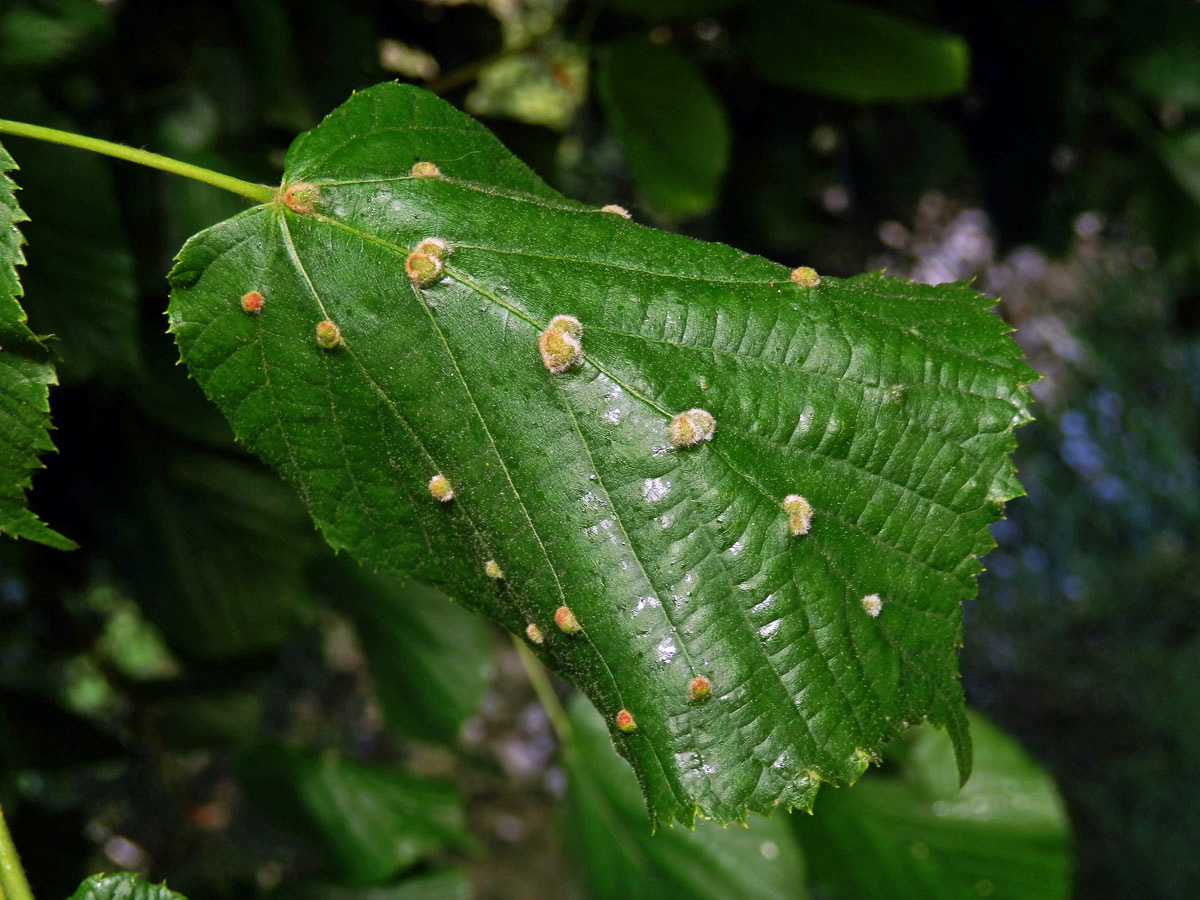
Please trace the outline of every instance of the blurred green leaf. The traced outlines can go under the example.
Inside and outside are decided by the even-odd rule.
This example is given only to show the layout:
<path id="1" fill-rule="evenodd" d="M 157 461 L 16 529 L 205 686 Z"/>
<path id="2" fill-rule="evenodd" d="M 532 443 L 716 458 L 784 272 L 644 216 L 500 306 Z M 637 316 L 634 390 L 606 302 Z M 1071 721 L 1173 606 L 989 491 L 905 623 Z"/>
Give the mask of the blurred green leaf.
<path id="1" fill-rule="evenodd" d="M 392 877 L 439 850 L 469 845 L 458 789 L 453 784 L 414 777 L 401 772 L 273 744 L 263 744 L 245 754 L 238 763 L 238 775 L 249 796 L 278 817 L 283 825 L 304 827 L 320 840 L 341 876 L 356 883 L 379 882 Z"/>
<path id="2" fill-rule="evenodd" d="M 105 3 L 94 0 L 37 0 L 31 3 L 24 0 L 6 0 L 5 7 L 0 13 L 0 72 L 6 69 L 26 71 L 58 64 L 97 41 L 108 31 L 110 15 Z"/>
<path id="3" fill-rule="evenodd" d="M 332 885 L 305 884 L 283 888 L 279 893 L 281 900 L 470 900 L 472 893 L 471 883 L 464 869 L 453 868 L 406 879 L 393 885 L 366 887 L 348 887 Z"/>
<path id="4" fill-rule="evenodd" d="M 23 291 L 15 267 L 24 264 L 23 239 L 17 225 L 28 220 L 16 201 L 16 185 L 5 173 L 15 169 L 16 163 L 0 144 L 0 412 L 0 533 L 36 541 L 61 550 L 75 549 L 74 542 L 50 529 L 28 509 L 25 492 L 30 487 L 32 472 L 44 467 L 39 458 L 41 454 L 55 448 L 50 438 L 49 387 L 57 383 L 56 373 L 45 345 L 28 327 L 26 315 L 19 301 Z"/>
<path id="5" fill-rule="evenodd" d="M 840 900 L 958 900 L 965 897 L 990 897 L 996 900 L 1063 900 L 1070 895 L 1070 828 L 1052 777 L 1028 757 L 1016 742 L 977 713 L 968 712 L 976 757 L 972 777 L 960 791 L 954 772 L 953 748 L 947 737 L 928 726 L 913 730 L 895 754 L 902 757 L 892 771 L 871 772 L 852 788 L 822 791 L 811 816 L 793 816 L 810 868 L 821 885 Z"/>
<path id="6" fill-rule="evenodd" d="M 833 0 L 812 0 L 799 6 L 786 2 L 755 3 L 746 42 L 753 63 L 763 79 L 785 86 L 862 103 L 934 99 L 961 93 L 967 86 L 969 71 L 969 48 L 962 38 L 937 32 L 905 17 Z"/>
<path id="7" fill-rule="evenodd" d="M 315 602 L 308 580 L 308 566 L 323 550 L 292 490 L 250 461 L 201 452 L 192 453 L 161 449 L 162 456 L 141 460 L 135 471 L 129 472 L 129 512 L 106 537 L 118 557 L 118 570 L 131 584 L 144 613 L 162 630 L 174 652 L 189 658 L 221 658 L 261 652 L 281 644 L 309 620 Z"/>
<path id="8" fill-rule="evenodd" d="M 258 685 L 243 689 L 204 690 L 184 685 L 168 697 L 153 699 L 142 707 L 145 719 L 164 747 L 177 750 L 204 749 L 245 746 L 259 737 L 264 705 L 263 693 Z"/>
<path id="9" fill-rule="evenodd" d="M 568 797 L 561 826 L 568 852 L 577 860 L 583 892 L 593 900 L 660 900 L 667 897 L 694 900 L 728 900 L 733 897 L 760 900 L 801 900 L 805 897 L 803 857 L 786 817 L 781 811 L 769 819 L 751 815 L 746 828 L 739 824 L 723 827 L 711 821 L 698 820 L 694 831 L 680 826 L 651 828 L 647 821 L 645 805 L 634 773 L 614 750 L 608 727 L 582 696 L 576 695 L 568 708 L 572 735 L 563 753 L 568 782 Z M 622 736 L 619 741 L 638 740 L 636 736 Z"/>
<path id="10" fill-rule="evenodd" d="M 141 370 L 138 294 L 134 279 L 134 265 L 125 227 L 120 215 L 110 161 L 98 155 L 52 144 L 24 142 L 21 169 L 22 195 L 31 223 L 24 229 L 29 243 L 25 303 L 33 325 L 40 333 L 52 333 L 59 340 L 52 348 L 62 361 L 58 369 L 65 384 L 99 375 L 121 378 Z M 23 93 L 0 100 L 0 115 L 73 131 L 74 123 L 55 112 L 33 94 Z"/>
<path id="11" fill-rule="evenodd" d="M 454 604 L 441 592 L 414 582 L 405 583 L 385 575 L 371 575 L 361 570 L 342 577 L 332 596 L 333 605 L 353 621 L 375 685 L 375 689 L 389 727 L 409 738 L 453 743 L 463 722 L 475 711 L 492 672 L 489 628 L 481 618 Z"/>
<path id="12" fill-rule="evenodd" d="M 652 20 L 697 17 L 708 15 L 742 4 L 746 0 L 611 0 L 611 6 L 624 14 Z"/>
<path id="13" fill-rule="evenodd" d="M 69 900 L 188 900 L 184 895 L 167 889 L 166 884 L 156 885 L 144 882 L 138 874 L 126 872 L 114 874 L 102 874 L 94 875 L 85 880 Z"/>
<path id="14" fill-rule="evenodd" d="M 588 61 L 586 51 L 578 45 L 559 41 L 545 43 L 523 53 L 504 57 L 485 67 L 480 73 L 476 84 L 465 100 L 466 109 L 476 115 L 504 116 L 528 123 L 561 130 L 570 125 L 578 108 L 586 100 L 588 83 Z"/>
<path id="15" fill-rule="evenodd" d="M 1176 104 L 1185 109 L 1200 109 L 1200 46 L 1196 42 L 1200 33 L 1193 33 L 1183 40 L 1172 39 L 1160 45 L 1152 46 L 1142 53 L 1124 60 L 1122 70 L 1131 83 L 1145 95 L 1161 103 Z"/>
<path id="16" fill-rule="evenodd" d="M 641 193 L 652 208 L 669 217 L 686 217 L 708 211 L 716 204 L 729 159 L 730 131 L 724 108 L 694 61 L 672 46 L 655 44 L 641 38 L 630 38 L 601 50 L 597 78 L 597 93 L 609 123 L 624 152 Z"/>

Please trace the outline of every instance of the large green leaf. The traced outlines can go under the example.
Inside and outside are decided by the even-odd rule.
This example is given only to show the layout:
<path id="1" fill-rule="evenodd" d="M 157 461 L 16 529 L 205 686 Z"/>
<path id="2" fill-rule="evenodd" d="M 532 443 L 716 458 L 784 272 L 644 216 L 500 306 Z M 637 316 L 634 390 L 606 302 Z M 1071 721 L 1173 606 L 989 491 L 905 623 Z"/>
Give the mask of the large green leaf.
<path id="1" fill-rule="evenodd" d="M 41 467 L 39 454 L 54 449 L 50 436 L 49 387 L 57 382 L 54 368 L 45 345 L 27 326 L 27 317 L 19 302 L 23 292 L 15 268 L 24 263 L 23 240 L 17 226 L 27 219 L 15 200 L 16 186 L 6 173 L 16 168 L 15 162 L 0 145 L 0 532 L 14 537 L 31 539 L 59 549 L 73 549 L 74 543 L 48 527 L 27 509 L 25 491 L 30 485 L 32 472 Z"/>
<path id="2" fill-rule="evenodd" d="M 569 790 L 563 832 L 572 834 L 566 848 L 578 862 L 583 893 L 593 900 L 654 900 L 671 897 L 685 897 L 689 900 L 725 900 L 732 897 L 760 900 L 802 900 L 805 896 L 803 858 L 786 816 L 752 819 L 746 828 L 735 826 L 724 828 L 712 822 L 698 822 L 694 831 L 677 825 L 652 832 L 647 823 L 636 779 L 614 752 L 603 720 L 578 696 L 569 709 L 571 735 L 563 755 Z"/>
<path id="3" fill-rule="evenodd" d="M 89 877 L 79 887 L 69 900 L 188 900 L 181 894 L 168 890 L 165 885 L 156 885 L 145 882 L 135 873 L 124 872 L 115 874 L 100 874 Z"/>
<path id="4" fill-rule="evenodd" d="M 796 825 L 817 879 L 839 900 L 957 900 L 964 897 L 989 897 L 999 900 L 1060 900 L 1070 895 L 1070 832 L 1067 817 L 1051 776 L 1029 758 L 1015 741 L 978 714 L 969 715 L 976 753 L 973 778 L 962 790 L 950 775 L 951 745 L 945 737 L 928 728 L 914 729 L 900 748 L 903 756 L 891 772 L 872 773 L 851 790 L 827 791 L 820 797 L 812 817 L 796 816 Z"/>
<path id="5" fill-rule="evenodd" d="M 557 196 L 472 120 L 420 89 L 387 84 L 359 93 L 291 146 L 281 200 L 254 208 L 191 239 L 172 274 L 171 326 L 190 370 L 246 443 L 294 482 L 327 540 L 367 563 L 435 585 L 519 634 L 536 625 L 541 659 L 582 688 L 603 714 L 638 774 L 654 817 L 690 822 L 696 809 L 723 821 L 811 802 L 820 781 L 852 782 L 887 740 L 926 716 L 952 727 L 964 772 L 970 758 L 956 662 L 961 601 L 974 594 L 979 555 L 993 546 L 987 527 L 1019 489 L 1008 457 L 1033 376 L 987 301 L 963 285 L 923 286 L 874 275 L 801 287 L 783 266 L 721 246 L 647 229 Z M 538 335 L 558 313 L 583 322 L 582 363 L 554 376 L 539 361 Z M 404 275 L 408 252 L 432 235 L 453 247 L 443 280 L 419 290 Z M 701 406 L 716 416 L 715 437 L 675 450 L 667 426 L 674 414 Z M 793 537 L 782 501 L 796 492 L 814 509 L 810 534 Z M 339 325 L 341 343 L 324 350 L 315 327 L 327 318 Z M 436 473 L 448 477 L 455 497 L 439 503 L 426 486 Z M 554 627 L 558 607 L 568 606 L 581 627 L 572 634 Z M 688 686 L 701 675 L 712 683 L 711 697 L 692 701 Z M 266 298 L 259 314 L 246 314 L 240 298 L 255 289 Z M 438 164 L 442 177 L 411 177 L 414 160 Z M 611 724 L 623 708 L 640 728 L 627 735 Z M 861 601 L 877 593 L 883 612 L 871 617 Z M 486 561 L 496 561 L 505 577 L 488 577 Z"/>
<path id="6" fill-rule="evenodd" d="M 932 99 L 957 94 L 966 89 L 969 73 L 968 45 L 958 36 L 940 33 L 904 17 L 836 0 L 809 0 L 799 9 L 786 2 L 756 3 L 747 37 L 751 59 L 763 79 L 789 87 L 864 103 Z"/>
<path id="7" fill-rule="evenodd" d="M 626 156 L 641 192 L 651 207 L 668 216 L 692 216 L 714 207 L 729 160 L 730 130 L 723 106 L 692 59 L 671 46 L 655 44 L 641 38 L 629 38 L 602 50 L 597 75 L 597 92 L 608 120 Z"/>

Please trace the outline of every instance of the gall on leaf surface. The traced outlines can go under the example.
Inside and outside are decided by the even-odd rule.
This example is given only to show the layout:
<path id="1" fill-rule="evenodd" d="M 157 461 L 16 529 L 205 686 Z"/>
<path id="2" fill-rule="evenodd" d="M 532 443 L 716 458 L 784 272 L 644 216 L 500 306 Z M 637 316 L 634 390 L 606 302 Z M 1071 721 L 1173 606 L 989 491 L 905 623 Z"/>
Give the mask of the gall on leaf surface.
<path id="1" fill-rule="evenodd" d="M 609 724 L 622 708 L 638 721 L 636 735 L 611 734 L 636 771 L 654 821 L 691 823 L 697 811 L 725 823 L 780 806 L 809 808 L 820 782 L 850 783 L 907 724 L 928 718 L 951 731 L 964 777 L 971 757 L 957 669 L 961 601 L 974 595 L 979 556 L 994 546 L 987 527 L 1020 490 L 1009 457 L 1034 376 L 988 300 L 962 285 L 923 286 L 885 277 L 825 278 L 818 293 L 793 286 L 789 267 L 727 247 L 653 230 L 565 199 L 541 181 L 478 123 L 420 89 L 386 83 L 359 93 L 291 145 L 284 182 L 318 186 L 312 211 L 300 214 L 277 201 L 247 211 L 190 239 L 172 273 L 171 326 L 190 371 L 246 444 L 295 484 L 326 539 L 365 564 L 421 579 L 522 635 L 532 623 L 544 640 L 530 646 L 546 664 L 583 689 Z M 576 317 L 587 332 L 580 364 L 558 375 L 546 372 L 537 338 L 556 315 Z M 417 289 L 404 272 L 407 255 L 431 233 L 454 245 L 441 282 Z M 668 429 L 673 415 L 699 406 L 721 423 L 712 440 L 677 452 Z M 782 502 L 795 492 L 812 503 L 812 528 L 803 541 L 794 540 Z M 345 343 L 338 353 L 322 352 L 311 339 L 313 321 L 337 320 Z M 247 317 L 237 302 L 251 285 L 273 299 L 260 316 Z M 454 503 L 438 503 L 426 487 L 432 471 L 454 483 Z M 868 592 L 888 597 L 887 616 L 865 617 L 860 600 Z M 580 625 L 572 636 L 555 627 L 555 611 L 567 605 Z M 699 675 L 712 684 L 706 703 L 690 702 L 688 686 Z M 436 163 L 440 178 L 413 178 L 413 161 Z M 504 559 L 504 581 L 489 578 L 479 560 Z"/>

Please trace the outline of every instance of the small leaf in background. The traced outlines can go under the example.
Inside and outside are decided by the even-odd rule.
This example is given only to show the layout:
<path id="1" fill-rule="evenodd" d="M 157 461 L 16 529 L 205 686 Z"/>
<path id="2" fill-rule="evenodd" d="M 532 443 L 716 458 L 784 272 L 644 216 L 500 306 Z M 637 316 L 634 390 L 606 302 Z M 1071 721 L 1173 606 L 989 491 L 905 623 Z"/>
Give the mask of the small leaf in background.
<path id="1" fill-rule="evenodd" d="M 487 625 L 479 617 L 456 605 L 439 591 L 414 582 L 402 582 L 390 576 L 368 574 L 362 570 L 350 572 L 347 565 L 337 587 L 330 590 L 330 603 L 354 623 L 388 727 L 407 738 L 453 743 L 463 722 L 475 711 L 492 673 L 491 637 Z"/>
<path id="2" fill-rule="evenodd" d="M 810 803 L 821 781 L 852 782 L 908 720 L 951 725 L 964 773 L 970 763 L 957 662 L 962 600 L 974 596 L 980 556 L 995 544 L 987 528 L 1020 490 L 1009 456 L 1034 377 L 989 301 L 962 284 L 920 285 L 876 274 L 799 286 L 789 267 L 723 246 L 650 229 L 556 195 L 470 118 L 420 88 L 386 83 L 361 92 L 292 144 L 281 201 L 256 207 L 191 239 L 172 274 L 171 327 L 191 374 L 230 419 L 236 435 L 291 480 L 329 542 L 367 564 L 433 585 L 534 643 L 535 653 L 587 693 L 608 721 L 627 708 L 639 728 L 623 745 L 660 823 L 703 814 L 723 822 Z M 782 500 L 800 493 L 814 510 L 808 534 L 792 533 Z M 696 408 L 710 424 L 676 447 L 670 422 Z M 325 319 L 337 324 L 342 343 L 322 349 L 313 330 Z M 250 289 L 266 298 L 260 314 L 248 316 L 239 299 Z M 564 369 L 541 358 L 550 338 L 567 354 Z M 414 283 L 410 255 L 434 278 Z M 707 700 L 688 690 L 698 677 L 710 683 Z M 876 618 L 861 603 L 874 594 L 883 601 Z"/>
<path id="3" fill-rule="evenodd" d="M 281 900 L 470 900 L 473 896 L 471 883 L 465 870 L 454 868 L 409 878 L 392 885 L 365 887 L 346 887 L 333 885 L 307 884 L 287 887 L 280 892 Z"/>
<path id="4" fill-rule="evenodd" d="M 724 108 L 695 62 L 672 46 L 652 43 L 642 38 L 629 38 L 602 50 L 596 78 L 597 93 L 609 123 L 627 159 L 640 193 L 654 210 L 668 217 L 687 217 L 706 212 L 716 204 L 729 159 L 730 127 Z"/>
<path id="5" fill-rule="evenodd" d="M 995 900 L 1065 900 L 1070 894 L 1070 826 L 1052 777 L 1028 756 L 1014 740 L 977 713 L 968 712 L 976 755 L 972 776 L 961 791 L 953 774 L 953 749 L 947 737 L 926 726 L 912 731 L 892 755 L 899 761 L 879 772 L 872 771 L 853 788 L 822 791 L 812 816 L 793 816 L 811 870 L 819 883 L 839 900 L 958 900 L 965 897 L 989 897 Z"/>
<path id="6" fill-rule="evenodd" d="M 753 64 L 763 79 L 780 85 L 862 103 L 935 99 L 960 93 L 968 86 L 969 54 L 966 42 L 957 36 L 941 33 L 902 16 L 833 0 L 813 0 L 797 6 L 789 2 L 755 3 L 746 42 Z"/>
<path id="7" fill-rule="evenodd" d="M 266 743 L 243 755 L 238 767 L 240 781 L 250 797 L 279 818 L 281 824 L 305 828 L 320 840 L 341 877 L 356 883 L 379 882 L 392 877 L 441 849 L 469 845 L 458 789 L 450 783 L 414 777 L 398 771 Z"/>
<path id="8" fill-rule="evenodd" d="M 19 302 L 23 292 L 15 267 L 24 264 L 23 239 L 17 225 L 28 220 L 15 198 L 16 186 L 6 173 L 17 168 L 13 158 L 0 145 L 0 413 L 0 519 L 0 532 L 11 537 L 34 540 L 60 550 L 74 549 L 74 542 L 52 530 L 28 510 L 25 492 L 30 486 L 32 472 L 44 467 L 39 458 L 41 454 L 55 449 L 50 437 L 49 387 L 57 383 L 56 373 L 45 345 L 28 327 L 26 315 Z"/>
<path id="9" fill-rule="evenodd" d="M 650 828 L 636 777 L 614 750 L 609 730 L 591 706 L 578 694 L 568 707 L 571 735 L 563 755 L 568 780 L 568 797 L 562 825 L 567 850 L 578 861 L 580 886 L 590 900 L 659 900 L 663 898 L 687 898 L 691 900 L 727 900 L 734 897 L 761 900 L 801 900 L 805 897 L 803 857 L 786 815 L 780 811 L 769 819 L 751 815 L 747 828 L 738 823 L 723 827 L 711 821 L 698 821 L 694 831 L 681 826 Z"/>
<path id="10" fill-rule="evenodd" d="M 465 100 L 465 109 L 476 115 L 504 116 L 535 125 L 542 125 L 558 130 L 565 129 L 571 122 L 577 110 L 586 98 L 588 85 L 588 63 L 586 50 L 578 45 L 559 41 L 550 42 L 516 55 L 504 57 L 485 67 L 480 73 L 476 84 Z"/>
<path id="11" fill-rule="evenodd" d="M 188 900 L 185 896 L 168 889 L 165 884 L 157 885 L 146 882 L 137 874 L 126 872 L 114 874 L 99 874 L 90 877 L 83 882 L 69 900 Z"/>

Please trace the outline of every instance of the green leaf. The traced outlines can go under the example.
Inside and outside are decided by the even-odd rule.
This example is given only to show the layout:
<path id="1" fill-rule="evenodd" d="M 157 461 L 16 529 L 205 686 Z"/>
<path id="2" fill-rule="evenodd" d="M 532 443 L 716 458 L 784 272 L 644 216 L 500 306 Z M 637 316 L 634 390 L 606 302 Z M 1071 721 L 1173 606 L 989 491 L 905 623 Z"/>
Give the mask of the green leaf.
<path id="1" fill-rule="evenodd" d="M 762 900 L 804 900 L 804 860 L 786 817 L 780 815 L 770 819 L 752 818 L 746 828 L 736 825 L 725 829 L 712 821 L 698 821 L 694 830 L 678 826 L 650 830 L 637 781 L 632 772 L 615 753 L 605 723 L 579 695 L 570 706 L 571 738 L 563 756 L 569 790 L 562 831 L 571 835 L 566 847 L 577 861 L 585 894 L 594 900 L 657 900 L 669 897 L 685 897 L 691 900 L 725 900 L 734 896 Z"/>
<path id="2" fill-rule="evenodd" d="M 491 676 L 491 637 L 485 623 L 451 602 L 440 592 L 414 582 L 403 584 L 392 577 L 352 572 L 333 590 L 332 604 L 354 622 L 387 724 L 405 737 L 453 743 L 463 722 L 474 713 Z"/>
<path id="3" fill-rule="evenodd" d="M 1019 489 L 1009 457 L 1034 377 L 987 300 L 962 285 L 922 286 L 875 274 L 800 288 L 784 266 L 725 247 L 653 230 L 558 197 L 467 116 L 418 88 L 386 84 L 358 94 L 291 147 L 284 192 L 305 214 L 275 203 L 250 210 L 189 240 L 172 275 L 171 325 L 189 369 L 244 442 L 293 481 L 327 539 L 364 562 L 435 585 L 521 635 L 531 623 L 544 635 L 540 658 L 584 690 L 610 723 L 623 707 L 640 723 L 636 735 L 616 734 L 658 820 L 690 822 L 696 809 L 722 822 L 811 802 L 820 781 L 851 782 L 908 721 L 958 722 L 963 714 L 956 659 L 961 601 L 974 595 L 978 556 L 994 546 L 987 527 Z M 539 361 L 538 335 L 558 313 L 583 322 L 583 363 L 554 376 Z M 419 290 L 404 275 L 407 253 L 430 235 L 453 244 L 445 279 Z M 675 451 L 667 427 L 672 416 L 696 406 L 716 416 L 713 440 Z M 793 537 L 781 501 L 796 492 L 814 508 L 810 534 Z M 323 350 L 315 326 L 328 317 L 339 325 L 342 344 Z M 437 503 L 426 485 L 436 473 L 449 478 L 455 498 Z M 569 606 L 581 627 L 570 635 L 554 625 L 559 606 Z M 266 298 L 260 315 L 245 314 L 239 298 L 253 288 Z M 707 701 L 689 701 L 689 683 L 702 674 L 713 686 Z M 445 177 L 410 177 L 415 160 L 437 163 Z M 876 593 L 884 600 L 880 616 L 868 616 L 861 599 Z M 496 560 L 505 578 L 487 577 L 487 560 Z"/>
<path id="4" fill-rule="evenodd" d="M 550 41 L 521 54 L 502 57 L 484 68 L 465 102 L 466 108 L 473 114 L 507 116 L 520 121 L 561 130 L 569 126 L 579 106 L 587 99 L 588 61 L 586 50 L 579 45 L 560 41 Z"/>
<path id="5" fill-rule="evenodd" d="M 91 876 L 82 883 L 69 900 L 187 900 L 186 896 L 167 889 L 165 885 L 155 885 L 144 882 L 137 873 L 124 872 L 115 874 L 99 874 Z"/>
<path id="6" fill-rule="evenodd" d="M 952 775 L 952 748 L 949 739 L 927 728 L 914 729 L 902 746 L 903 758 L 891 773 L 872 773 L 852 789 L 823 792 L 812 817 L 794 816 L 810 864 L 821 885 L 840 900 L 953 900 L 964 897 L 990 897 L 996 900 L 1062 900 L 1070 895 L 1070 837 L 1067 817 L 1051 776 L 1026 755 L 1013 739 L 976 713 L 968 713 L 977 753 L 973 776 L 961 790 Z"/>
<path id="7" fill-rule="evenodd" d="M 377 886 L 367 888 L 317 884 L 289 885 L 280 893 L 289 900 L 469 900 L 473 896 L 470 880 L 465 870 L 456 868 L 406 879 L 393 885 Z"/>
<path id="8" fill-rule="evenodd" d="M 672 18 L 689 18 L 709 15 L 740 4 L 744 0 L 612 0 L 612 7 L 624 14 L 652 20 Z"/>
<path id="9" fill-rule="evenodd" d="M 25 490 L 30 487 L 32 472 L 43 467 L 39 460 L 40 453 L 55 449 L 50 438 L 49 386 L 57 383 L 54 367 L 44 344 L 27 326 L 27 317 L 19 302 L 22 292 L 15 267 L 24 264 L 23 239 L 16 225 L 27 220 L 15 199 L 16 184 L 4 173 L 16 169 L 16 163 L 0 145 L 0 410 L 4 413 L 0 418 L 0 532 L 15 538 L 26 538 L 63 550 L 74 549 L 75 543 L 46 526 L 27 508 Z"/>
<path id="10" fill-rule="evenodd" d="M 940 33 L 898 15 L 831 0 L 811 0 L 798 9 L 789 3 L 756 3 L 746 42 L 753 64 L 763 79 L 784 86 L 863 103 L 936 99 L 960 93 L 966 88 L 969 75 L 969 51 L 963 38 Z"/>
<path id="11" fill-rule="evenodd" d="M 320 839 L 343 878 L 357 883 L 376 882 L 392 877 L 443 847 L 468 845 L 459 794 L 454 785 L 324 755 L 267 744 L 245 754 L 238 767 L 241 780 L 249 795 L 276 814 L 284 824 L 303 826 Z"/>
<path id="12" fill-rule="evenodd" d="M 702 213 L 715 206 L 729 159 L 730 131 L 724 109 L 695 62 L 672 46 L 654 44 L 642 38 L 631 38 L 606 48 L 601 54 L 597 77 L 597 92 L 607 118 L 625 154 L 640 191 L 650 206 L 667 216 L 684 217 Z"/>

